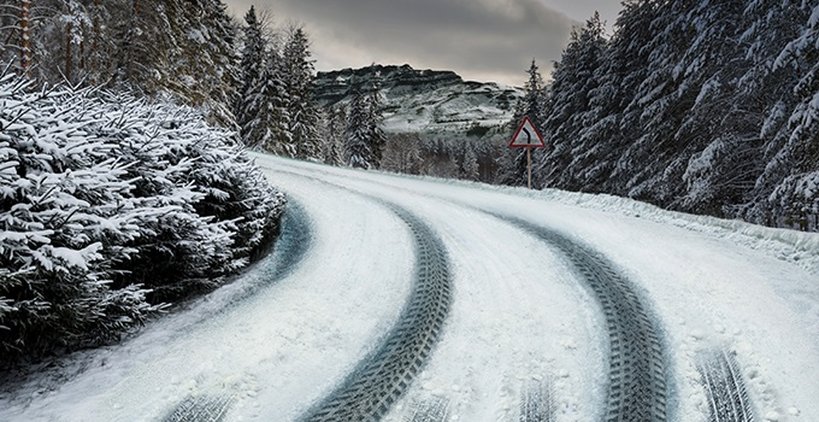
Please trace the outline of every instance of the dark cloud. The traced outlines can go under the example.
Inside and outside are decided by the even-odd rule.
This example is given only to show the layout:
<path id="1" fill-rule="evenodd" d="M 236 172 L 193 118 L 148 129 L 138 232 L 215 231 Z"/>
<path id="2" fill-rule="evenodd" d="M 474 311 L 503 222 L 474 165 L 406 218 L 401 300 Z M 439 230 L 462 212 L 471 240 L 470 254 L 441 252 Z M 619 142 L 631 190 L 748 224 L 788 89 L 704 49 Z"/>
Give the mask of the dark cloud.
<path id="1" fill-rule="evenodd" d="M 228 0 L 229 7 L 240 17 L 253 3 L 260 9 L 269 9 L 279 22 L 290 20 L 303 22 L 310 33 L 318 68 L 323 70 L 367 65 L 371 63 L 398 64 L 408 63 L 417 68 L 452 69 L 469 79 L 492 80 L 521 85 L 525 76 L 523 72 L 532 58 L 537 59 L 545 73 L 550 72 L 552 61 L 558 58 L 568 38 L 571 26 L 577 23 L 564 14 L 546 6 L 541 0 Z"/>

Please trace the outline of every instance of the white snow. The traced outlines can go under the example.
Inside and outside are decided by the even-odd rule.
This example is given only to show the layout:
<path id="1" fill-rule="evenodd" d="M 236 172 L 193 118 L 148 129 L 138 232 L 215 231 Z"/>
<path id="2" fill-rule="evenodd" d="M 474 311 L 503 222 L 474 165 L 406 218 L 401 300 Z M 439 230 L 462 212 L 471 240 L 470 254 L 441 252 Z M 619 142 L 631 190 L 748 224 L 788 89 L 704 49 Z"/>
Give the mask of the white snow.
<path id="1" fill-rule="evenodd" d="M 560 229 L 605 254 L 649 297 L 665 328 L 675 374 L 672 386 L 678 393 L 679 403 L 672 403 L 672 420 L 705 420 L 705 399 L 692 358 L 700 351 L 716 346 L 735 351 L 760 414 L 775 413 L 782 415 L 780 420 L 807 421 L 819 420 L 819 406 L 813 398 L 819 395 L 819 386 L 814 363 L 819 357 L 819 235 L 760 227 L 745 223 L 671 212 L 631 200 L 603 195 L 587 195 L 555 191 L 531 192 L 522 189 L 496 188 L 465 182 L 449 182 L 321 168 L 280 160 L 267 164 L 273 166 L 296 166 L 305 172 L 325 171 L 333 178 L 352 178 L 360 189 L 371 180 L 367 191 L 408 197 L 405 202 L 421 204 L 432 198 L 466 203 L 487 210 L 519 216 L 545 226 Z M 462 225 L 472 227 L 487 225 L 467 219 Z M 576 420 L 590 420 L 587 413 Z M 498 254 L 505 245 L 498 242 Z M 797 409 L 795 416 L 786 409 Z M 493 420 L 488 416 L 476 420 Z"/>
<path id="2" fill-rule="evenodd" d="M 313 221 L 315 240 L 303 264 L 287 279 L 262 289 L 249 299 L 232 306 L 232 298 L 247 285 L 264 284 L 271 262 L 263 262 L 233 284 L 220 289 L 183 312 L 168 317 L 149 326 L 140 335 L 120 345 L 77 357 L 75 362 L 66 364 L 74 374 L 69 381 L 53 387 L 46 377 L 36 379 L 16 391 L 0 394 L 0 421 L 150 421 L 159 419 L 188 395 L 219 395 L 226 391 L 237 394 L 238 401 L 230 413 L 237 418 L 264 420 L 293 420 L 311 401 L 319 398 L 353 367 L 393 324 L 409 291 L 413 258 L 409 232 L 397 218 L 384 209 L 342 193 L 293 180 L 285 184 L 292 192 L 291 199 L 302 204 Z M 314 193 L 329 202 L 315 203 L 297 192 Z M 353 243 L 358 248 L 340 248 Z"/>
<path id="3" fill-rule="evenodd" d="M 397 203 L 415 213 L 439 235 L 447 249 L 454 279 L 454 302 L 440 341 L 423 373 L 386 419 L 404 421 L 417 404 L 441 398 L 450 402 L 450 420 L 473 421 L 515 420 L 522 387 L 533 380 L 552 379 L 558 405 L 557 421 L 599 420 L 605 394 L 607 338 L 599 310 L 556 250 L 509 224 L 469 208 L 511 215 L 563 232 L 606 255 L 642 292 L 660 319 L 671 360 L 671 420 L 705 421 L 707 408 L 693 358 L 699 351 L 716 346 L 735 352 L 760 417 L 785 421 L 819 421 L 819 373 L 819 235 L 764 228 L 740 222 L 675 213 L 623 198 L 552 191 L 536 192 L 466 183 L 353 171 L 257 155 L 273 182 L 304 207 L 312 222 L 316 240 L 301 266 L 278 284 L 263 287 L 251 298 L 235 303 L 233 298 L 248 285 L 263 285 L 270 258 L 237 280 L 186 309 L 158 321 L 122 345 L 69 358 L 66 380 L 51 384 L 48 377 L 36 378 L 12 393 L 0 393 L 0 421 L 50 420 L 65 421 L 156 420 L 187 396 L 231 392 L 237 396 L 227 420 L 292 420 L 329 391 L 378 341 L 395 321 L 408 293 L 413 272 L 412 237 L 402 222 L 378 203 L 299 175 L 316 178 Z"/>

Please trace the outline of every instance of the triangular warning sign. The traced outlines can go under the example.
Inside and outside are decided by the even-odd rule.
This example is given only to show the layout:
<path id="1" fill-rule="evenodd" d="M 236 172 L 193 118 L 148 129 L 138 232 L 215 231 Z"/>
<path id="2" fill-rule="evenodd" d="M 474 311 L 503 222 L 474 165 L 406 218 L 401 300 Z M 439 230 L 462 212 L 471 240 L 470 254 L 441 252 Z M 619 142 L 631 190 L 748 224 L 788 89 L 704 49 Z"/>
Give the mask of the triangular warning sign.
<path id="1" fill-rule="evenodd" d="M 543 138 L 527 115 L 522 121 L 514 136 L 509 144 L 509 147 L 514 148 L 542 148 L 546 146 Z"/>

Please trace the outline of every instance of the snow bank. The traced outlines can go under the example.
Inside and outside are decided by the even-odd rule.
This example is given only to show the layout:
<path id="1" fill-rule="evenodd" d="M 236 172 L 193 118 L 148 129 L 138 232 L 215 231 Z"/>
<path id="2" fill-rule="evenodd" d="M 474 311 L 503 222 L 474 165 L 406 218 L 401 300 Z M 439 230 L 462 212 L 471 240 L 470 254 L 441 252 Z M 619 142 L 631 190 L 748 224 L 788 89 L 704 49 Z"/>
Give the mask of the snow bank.
<path id="1" fill-rule="evenodd" d="M 550 201 L 629 216 L 672 225 L 730 240 L 749 248 L 765 252 L 781 260 L 792 263 L 814 274 L 819 274 L 819 234 L 785 229 L 770 228 L 741 221 L 696 215 L 662 209 L 654 205 L 632 199 L 605 194 L 594 194 L 571 192 L 554 189 L 547 189 L 540 191 L 508 186 L 494 186 L 473 182 L 457 180 L 442 180 L 447 183 L 535 199 Z M 443 179 L 424 176 L 401 175 L 391 174 L 394 176 L 439 182 Z"/>
<path id="2" fill-rule="evenodd" d="M 503 186 L 493 186 L 477 182 L 381 172 L 360 172 L 364 175 L 370 173 L 387 175 L 399 179 L 404 178 L 467 187 L 540 200 L 549 201 L 649 220 L 654 222 L 668 224 L 735 242 L 745 247 L 764 252 L 780 260 L 792 263 L 814 274 L 819 274 L 819 234 L 767 227 L 736 220 L 723 219 L 709 216 L 702 216 L 667 210 L 654 205 L 628 198 L 605 194 L 594 194 L 571 192 L 554 189 L 530 190 L 524 188 Z"/>

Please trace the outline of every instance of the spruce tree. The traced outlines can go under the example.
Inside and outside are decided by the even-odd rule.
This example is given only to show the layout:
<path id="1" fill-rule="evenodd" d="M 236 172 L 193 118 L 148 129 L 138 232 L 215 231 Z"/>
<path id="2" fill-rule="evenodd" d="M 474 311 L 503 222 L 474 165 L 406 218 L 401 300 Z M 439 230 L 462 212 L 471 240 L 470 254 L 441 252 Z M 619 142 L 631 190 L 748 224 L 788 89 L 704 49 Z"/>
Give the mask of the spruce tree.
<path id="1" fill-rule="evenodd" d="M 803 4 L 799 8 L 797 4 L 791 5 L 793 13 L 800 12 L 804 23 L 799 34 L 781 49 L 773 64 L 772 75 L 784 81 L 794 70 L 797 76 L 792 84 L 791 95 L 771 111 L 769 120 L 780 120 L 786 122 L 771 136 L 770 149 L 776 151 L 758 181 L 757 186 L 775 186 L 769 197 L 756 203 L 757 213 L 767 216 L 769 223 L 804 230 L 819 231 L 819 153 L 819 71 L 819 5 L 811 11 Z"/>
<path id="2" fill-rule="evenodd" d="M 369 127 L 369 133 L 368 142 L 371 153 L 370 164 L 375 168 L 380 168 L 382 163 L 384 150 L 386 145 L 386 136 L 383 130 L 383 103 L 381 97 L 381 88 L 380 75 L 376 74 L 373 80 L 371 89 L 367 99 L 367 108 L 368 112 L 367 119 L 367 123 Z"/>
<path id="3" fill-rule="evenodd" d="M 543 79 L 535 60 L 533 59 L 530 67 L 527 71 L 528 79 L 524 87 L 525 91 L 524 97 L 518 102 L 513 119 L 508 125 L 510 138 L 525 117 L 528 117 L 536 127 L 540 128 L 545 120 L 545 106 L 547 101 Z M 498 183 L 513 186 L 524 186 L 528 184 L 528 161 L 526 149 L 514 149 L 509 151 L 504 151 L 499 158 L 499 166 Z M 538 159 L 540 152 L 532 151 L 533 161 Z"/>
<path id="4" fill-rule="evenodd" d="M 470 145 L 465 148 L 465 150 L 461 166 L 462 175 L 460 176 L 464 179 L 472 181 L 478 181 L 480 178 L 480 169 L 478 159 L 473 147 Z"/>
<path id="5" fill-rule="evenodd" d="M 266 102 L 266 112 L 269 116 L 269 127 L 270 137 L 268 141 L 262 142 L 266 149 L 277 154 L 294 157 L 297 152 L 290 129 L 290 122 L 291 118 L 287 107 L 289 100 L 287 93 L 282 57 L 274 47 L 268 54 L 268 65 L 265 74 L 262 79 L 267 81 L 262 96 Z"/>
<path id="6" fill-rule="evenodd" d="M 336 166 L 340 166 L 344 161 L 344 152 L 346 124 L 346 114 L 342 106 L 337 106 L 325 110 L 322 114 L 324 122 L 323 128 L 324 136 L 322 139 L 322 159 L 325 164 Z"/>
<path id="7" fill-rule="evenodd" d="M 257 80 L 257 84 L 250 95 L 247 109 L 252 110 L 256 113 L 244 127 L 245 144 L 260 147 L 275 154 L 292 157 L 296 154 L 289 130 L 289 123 L 290 117 L 287 108 L 287 98 L 284 84 L 280 75 L 280 59 L 275 49 L 269 53 L 266 67 Z"/>
<path id="8" fill-rule="evenodd" d="M 604 35 L 604 26 L 597 11 L 582 28 L 577 28 L 572 32 L 570 41 L 559 62 L 555 64 L 548 108 L 550 113 L 548 118 L 542 125 L 544 134 L 549 138 L 551 151 L 539 158 L 538 173 L 543 178 L 547 186 L 558 186 L 571 189 L 576 187 L 572 175 L 577 169 L 571 167 L 572 158 L 581 154 L 576 148 L 576 134 L 585 126 L 582 117 L 590 108 L 590 92 L 596 88 L 598 83 L 594 72 L 601 66 L 606 45 Z"/>
<path id="9" fill-rule="evenodd" d="M 371 128 L 369 124 L 369 113 L 367 99 L 360 91 L 355 90 L 348 114 L 345 134 L 346 138 L 345 146 L 348 165 L 354 168 L 360 168 L 367 169 L 371 168 L 370 158 L 372 157 L 369 140 Z"/>
<path id="10" fill-rule="evenodd" d="M 182 8 L 177 0 L 166 1 L 154 0 L 135 0 L 128 5 L 127 18 L 118 23 L 118 37 L 119 43 L 116 60 L 116 69 L 112 83 L 114 87 L 136 90 L 152 96 L 161 91 L 165 83 L 175 79 L 173 53 L 174 49 L 180 44 L 176 37 L 180 33 L 175 31 L 173 26 Z"/>
<path id="11" fill-rule="evenodd" d="M 245 16 L 244 45 L 240 67 L 241 73 L 241 81 L 235 111 L 237 123 L 240 129 L 241 137 L 246 145 L 259 146 L 259 140 L 252 137 L 252 133 L 257 132 L 253 127 L 253 123 L 257 118 L 264 100 L 258 91 L 259 88 L 267 85 L 263 79 L 265 75 L 265 44 L 262 34 L 261 24 L 252 5 Z"/>
<path id="12" fill-rule="evenodd" d="M 295 148 L 297 158 L 319 158 L 320 152 L 320 141 L 318 131 L 318 110 L 312 97 L 312 88 L 314 76 L 314 67 L 309 48 L 309 42 L 303 27 L 297 27 L 290 30 L 284 48 L 282 57 L 290 120 L 290 131 Z"/>

